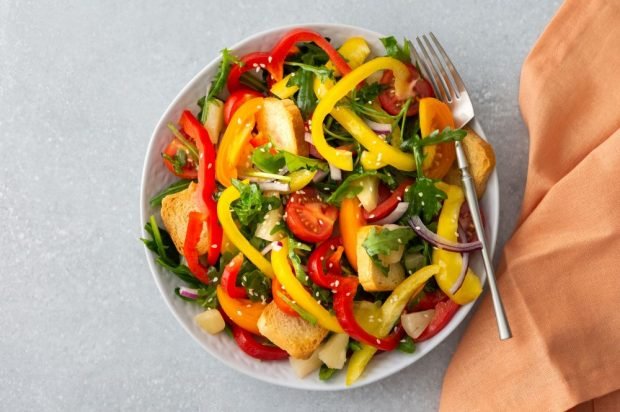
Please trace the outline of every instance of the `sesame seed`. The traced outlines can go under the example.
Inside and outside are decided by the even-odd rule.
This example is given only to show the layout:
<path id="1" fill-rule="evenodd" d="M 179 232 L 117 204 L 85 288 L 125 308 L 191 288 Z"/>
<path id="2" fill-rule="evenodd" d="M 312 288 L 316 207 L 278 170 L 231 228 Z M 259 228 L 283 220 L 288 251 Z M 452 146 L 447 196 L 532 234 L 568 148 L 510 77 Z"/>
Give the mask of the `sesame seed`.
<path id="1" fill-rule="evenodd" d="M 348 297 L 351 295 L 350 291 L 349 293 L 348 291 L 345 295 Z"/>
<path id="2" fill-rule="evenodd" d="M 399 202 L 402 201 L 402 197 L 398 196 L 397 195 L 397 199 Z"/>
<path id="3" fill-rule="evenodd" d="M 213 282 L 217 282 L 219 278 L 218 277 L 214 277 L 216 278 L 213 278 Z"/>
<path id="4" fill-rule="evenodd" d="M 256 67 L 255 71 L 258 73 L 258 71 L 259 73 L 261 69 L 259 68 L 261 67 Z"/>
<path id="5" fill-rule="evenodd" d="M 268 63 L 271 63 L 273 59 L 273 57 L 272 56 L 268 56 Z"/>
<path id="6" fill-rule="evenodd" d="M 207 168 L 207 169 L 211 169 L 213 166 L 213 164 L 212 163 L 208 163 Z"/>
<path id="7" fill-rule="evenodd" d="M 242 123 L 242 121 L 240 117 L 237 119 L 237 122 L 240 126 Z"/>
<path id="8" fill-rule="evenodd" d="M 372 214 L 370 215 L 369 216 L 370 220 L 371 219 L 375 218 L 375 216 L 376 215 Z"/>
<path id="9" fill-rule="evenodd" d="M 423 193 L 422 192 L 418 192 L 418 195 L 421 199 L 423 197 Z"/>
<path id="10" fill-rule="evenodd" d="M 215 249 L 219 246 L 217 244 L 213 244 L 212 243 L 211 248 Z"/>
<path id="11" fill-rule="evenodd" d="M 241 310 L 237 310 L 237 314 L 238 316 L 242 316 L 242 311 Z"/>
<path id="12" fill-rule="evenodd" d="M 378 344 L 382 344 L 381 343 L 380 339 L 376 339 L 376 343 Z"/>
<path id="13" fill-rule="evenodd" d="M 265 68 L 266 66 L 266 65 L 262 63 L 259 65 L 261 68 Z"/>

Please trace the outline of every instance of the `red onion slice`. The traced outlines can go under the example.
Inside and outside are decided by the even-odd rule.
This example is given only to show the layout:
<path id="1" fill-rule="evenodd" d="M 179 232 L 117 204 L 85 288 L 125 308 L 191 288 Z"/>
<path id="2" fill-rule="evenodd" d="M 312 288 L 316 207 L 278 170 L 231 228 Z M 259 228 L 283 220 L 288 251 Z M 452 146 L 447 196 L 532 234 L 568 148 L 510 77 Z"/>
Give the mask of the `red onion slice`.
<path id="1" fill-rule="evenodd" d="M 329 166 L 331 179 L 335 181 L 339 181 L 342 180 L 342 170 L 336 167 L 330 163 L 328 163 Z"/>
<path id="2" fill-rule="evenodd" d="M 310 132 L 306 131 L 304 134 L 304 140 L 309 143 L 312 144 L 313 142 L 312 138 L 312 134 Z"/>
<path id="3" fill-rule="evenodd" d="M 410 225 L 416 233 L 418 235 L 436 247 L 445 250 L 453 252 L 471 252 L 482 248 L 482 245 L 480 241 L 461 243 L 448 240 L 439 236 L 426 227 L 419 216 L 415 215 L 409 221 Z"/>
<path id="4" fill-rule="evenodd" d="M 258 185 L 262 191 L 286 192 L 290 192 L 290 186 L 288 183 L 276 182 L 259 182 Z"/>
<path id="5" fill-rule="evenodd" d="M 393 211 L 387 216 L 373 223 L 375 225 L 382 225 L 394 223 L 400 219 L 406 212 L 408 208 L 409 204 L 408 202 L 399 202 Z"/>
<path id="6" fill-rule="evenodd" d="M 310 144 L 309 147 L 309 155 L 313 157 L 321 160 L 325 160 L 325 159 L 318 151 L 314 145 Z"/>
<path id="7" fill-rule="evenodd" d="M 270 252 L 273 249 L 274 243 L 272 242 L 270 243 L 262 249 L 260 253 L 264 256 L 265 255 Z"/>
<path id="8" fill-rule="evenodd" d="M 375 132 L 379 134 L 387 134 L 391 133 L 392 129 L 392 125 L 391 124 L 381 123 L 375 122 L 367 119 L 363 119 L 369 127 Z"/>
<path id="9" fill-rule="evenodd" d="M 317 170 L 312 180 L 315 183 L 323 181 L 326 177 L 327 177 L 328 173 L 324 171 L 319 169 L 320 170 Z"/>
<path id="10" fill-rule="evenodd" d="M 197 299 L 199 298 L 198 291 L 197 289 L 193 289 L 185 287 L 180 287 L 179 290 L 179 294 L 184 297 L 191 299 Z"/>

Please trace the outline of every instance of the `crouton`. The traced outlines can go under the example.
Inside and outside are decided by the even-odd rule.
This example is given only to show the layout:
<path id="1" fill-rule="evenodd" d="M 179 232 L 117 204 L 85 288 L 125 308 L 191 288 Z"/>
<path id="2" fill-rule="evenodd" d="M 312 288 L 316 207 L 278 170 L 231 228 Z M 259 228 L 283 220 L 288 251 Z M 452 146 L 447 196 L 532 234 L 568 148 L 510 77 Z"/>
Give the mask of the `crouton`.
<path id="1" fill-rule="evenodd" d="M 308 145 L 304 138 L 305 131 L 303 119 L 299 109 L 292 100 L 288 99 L 282 100 L 275 98 L 265 98 L 262 109 L 258 113 L 256 117 L 258 131 L 268 137 L 275 147 L 302 156 L 307 156 L 309 149 Z"/>
<path id="2" fill-rule="evenodd" d="M 185 190 L 166 196 L 162 201 L 161 216 L 164 226 L 169 233 L 179 253 L 183 255 L 183 249 L 189 218 L 189 212 L 198 210 L 194 198 L 194 194 L 196 190 L 196 184 L 192 183 Z M 206 254 L 209 249 L 209 244 L 206 230 L 203 230 L 201 237 L 197 245 L 197 250 L 199 255 Z"/>
<path id="3" fill-rule="evenodd" d="M 467 132 L 466 137 L 462 140 L 462 145 L 469 163 L 469 171 L 473 179 L 477 195 L 480 199 L 485 192 L 488 179 L 494 168 L 496 161 L 494 151 L 491 145 L 480 137 L 471 128 L 464 128 Z M 447 183 L 455 185 L 461 185 L 461 174 L 456 162 L 444 178 Z"/>
<path id="4" fill-rule="evenodd" d="M 258 321 L 258 328 L 261 334 L 279 347 L 285 350 L 291 357 L 299 359 L 308 359 L 319 346 L 329 331 L 320 326 L 311 324 L 307 321 L 299 317 L 293 317 L 280 310 L 274 302 L 270 302 L 264 309 Z"/>
<path id="5" fill-rule="evenodd" d="M 356 246 L 358 265 L 358 276 L 360 283 L 365 291 L 373 292 L 380 291 L 390 291 L 395 289 L 405 278 L 405 270 L 400 262 L 396 262 L 389 265 L 388 273 L 384 274 L 380 268 L 376 266 L 363 246 L 364 242 L 368 236 L 371 229 L 376 228 L 379 232 L 383 227 L 374 225 L 369 225 L 360 228 L 357 234 L 357 239 Z"/>

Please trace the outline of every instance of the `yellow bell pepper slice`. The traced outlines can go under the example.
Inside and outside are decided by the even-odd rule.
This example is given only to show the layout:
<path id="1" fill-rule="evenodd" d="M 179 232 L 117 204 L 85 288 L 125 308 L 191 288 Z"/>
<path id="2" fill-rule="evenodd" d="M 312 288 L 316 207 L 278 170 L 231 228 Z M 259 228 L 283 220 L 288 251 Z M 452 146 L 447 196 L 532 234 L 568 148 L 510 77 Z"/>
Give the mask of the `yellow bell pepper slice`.
<path id="1" fill-rule="evenodd" d="M 476 274 L 469 268 L 466 274 L 463 284 L 456 294 L 451 294 L 450 289 L 459 275 L 462 267 L 462 258 L 460 253 L 446 251 L 441 249 L 435 248 L 433 252 L 433 264 L 437 265 L 441 268 L 439 272 L 435 277 L 438 284 L 442 291 L 447 295 L 456 303 L 463 305 L 475 300 L 482 293 L 482 288 L 480 280 Z M 451 241 L 457 241 L 458 220 L 461 207 L 464 201 L 464 194 L 460 186 L 450 185 L 443 182 L 437 182 L 437 187 L 446 193 L 448 197 L 444 201 L 438 222 L 437 234 L 441 237 Z"/>
<path id="2" fill-rule="evenodd" d="M 252 301 L 248 299 L 236 299 L 229 296 L 222 287 L 218 285 L 216 291 L 220 307 L 233 322 L 242 328 L 247 330 L 257 335 L 260 335 L 257 324 L 258 320 L 267 304 L 265 303 Z"/>
<path id="3" fill-rule="evenodd" d="M 319 102 L 312 117 L 312 137 L 313 143 L 321 155 L 329 162 L 341 169 L 348 171 L 353 170 L 352 156 L 350 152 L 333 148 L 326 142 L 322 125 L 326 116 L 330 114 L 357 140 L 370 151 L 383 153 L 386 162 L 403 171 L 415 171 L 415 161 L 413 155 L 405 153 L 390 145 L 374 133 L 364 121 L 349 109 L 342 107 L 335 107 L 339 100 L 343 98 L 361 82 L 376 71 L 383 70 L 392 70 L 395 77 L 395 92 L 397 96 L 405 96 L 407 91 L 409 72 L 405 64 L 391 57 L 378 57 L 360 66 L 345 76 L 329 90 Z"/>
<path id="4" fill-rule="evenodd" d="M 290 266 L 288 259 L 288 238 L 284 238 L 280 243 L 282 247 L 274 247 L 271 252 L 271 263 L 278 281 L 284 288 L 293 301 L 316 318 L 319 325 L 328 330 L 338 333 L 344 333 L 340 325 L 335 317 L 315 300 L 315 299 L 304 287 L 297 279 Z"/>
<path id="5" fill-rule="evenodd" d="M 290 186 L 290 192 L 295 192 L 302 189 L 310 183 L 318 171 L 312 171 L 305 169 L 300 170 L 296 171 L 289 174 L 290 180 L 289 184 Z"/>
<path id="6" fill-rule="evenodd" d="M 371 52 L 367 42 L 361 37 L 353 37 L 346 40 L 338 50 L 339 54 L 346 60 L 350 68 L 354 69 L 360 66 L 364 62 Z M 333 80 L 328 78 L 322 79 L 318 76 L 315 76 L 313 86 L 314 91 L 317 98 L 321 99 L 335 83 Z M 334 66 L 331 61 L 328 61 L 325 67 L 334 71 L 334 75 L 338 78 L 341 74 Z"/>
<path id="7" fill-rule="evenodd" d="M 217 203 L 217 212 L 218 218 L 223 228 L 224 233 L 227 239 L 235 245 L 238 250 L 242 253 L 265 275 L 270 278 L 274 277 L 274 272 L 271 263 L 256 249 L 250 243 L 239 230 L 232 216 L 231 209 L 231 204 L 240 197 L 239 192 L 233 185 L 223 191 Z"/>
<path id="8" fill-rule="evenodd" d="M 288 83 L 292 76 L 292 74 L 289 74 L 281 80 L 272 85 L 270 92 L 281 99 L 286 99 L 294 95 L 299 89 L 299 87 L 295 85 L 291 86 L 288 86 Z"/>
<path id="9" fill-rule="evenodd" d="M 385 301 L 381 308 L 381 315 L 382 321 L 380 326 L 377 330 L 379 337 L 383 337 L 388 335 L 400 317 L 406 305 L 425 283 L 426 281 L 439 272 L 440 267 L 436 265 L 429 265 L 420 269 L 399 284 Z M 346 377 L 346 384 L 350 385 L 356 381 L 362 374 L 366 366 L 377 351 L 373 346 L 362 344 L 362 348 L 354 352 L 349 362 Z"/>
<path id="10" fill-rule="evenodd" d="M 238 177 L 237 165 L 241 162 L 244 153 L 247 153 L 247 149 L 251 137 L 251 133 L 255 125 L 255 114 L 262 108 L 263 98 L 258 98 L 251 99 L 243 104 L 234 114 L 226 129 L 218 147 L 216 161 L 216 176 L 218 181 L 223 185 L 227 187 L 231 185 L 231 179 Z"/>

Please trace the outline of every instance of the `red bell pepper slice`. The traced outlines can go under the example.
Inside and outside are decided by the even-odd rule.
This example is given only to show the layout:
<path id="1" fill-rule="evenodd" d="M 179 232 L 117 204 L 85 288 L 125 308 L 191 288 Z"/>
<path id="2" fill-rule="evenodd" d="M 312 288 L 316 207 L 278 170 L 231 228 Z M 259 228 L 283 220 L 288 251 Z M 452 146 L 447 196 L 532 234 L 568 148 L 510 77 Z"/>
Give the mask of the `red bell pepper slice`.
<path id="1" fill-rule="evenodd" d="M 333 252 L 332 256 L 336 255 L 335 251 L 337 251 L 339 247 L 342 247 L 342 237 L 336 237 L 325 241 L 318 245 L 314 251 L 311 254 L 308 261 L 308 273 L 312 281 L 319 286 L 324 288 L 333 289 L 335 288 L 335 282 L 341 279 L 341 272 L 339 258 L 342 254 L 342 250 L 338 257 L 338 262 L 336 267 L 328 268 L 328 274 L 325 273 L 324 266 L 324 261 L 328 266 L 330 262 L 329 254 Z M 331 262 L 333 267 L 334 265 L 335 257 Z"/>
<path id="2" fill-rule="evenodd" d="M 376 337 L 369 333 L 360 326 L 354 316 L 353 304 L 359 282 L 355 277 L 341 277 L 333 300 L 333 305 L 338 321 L 345 332 L 355 339 L 383 351 L 392 351 L 396 348 L 404 335 L 404 331 L 399 324 L 391 334 L 383 338 Z"/>
<path id="3" fill-rule="evenodd" d="M 431 338 L 441 331 L 450 321 L 461 306 L 449 299 L 438 303 L 435 307 L 435 314 L 426 328 L 419 337 L 415 339 L 415 342 L 420 342 Z"/>
<path id="4" fill-rule="evenodd" d="M 229 74 L 227 81 L 227 87 L 230 94 L 246 87 L 241 84 L 241 75 L 246 72 L 253 70 L 258 71 L 265 69 L 269 71 L 272 75 L 270 60 L 273 61 L 268 52 L 252 52 L 240 58 L 238 63 L 234 64 Z"/>
<path id="5" fill-rule="evenodd" d="M 275 346 L 270 346 L 264 345 L 256 340 L 256 337 L 251 333 L 234 324 L 230 324 L 233 334 L 234 339 L 241 350 L 251 357 L 262 360 L 279 360 L 288 358 L 287 352 Z"/>
<path id="6" fill-rule="evenodd" d="M 226 292 L 230 297 L 238 299 L 247 298 L 247 294 L 245 288 L 236 285 L 238 275 L 243 262 L 243 254 L 239 253 L 226 265 L 222 274 L 221 283 L 222 286 Z"/>
<path id="7" fill-rule="evenodd" d="M 196 143 L 199 153 L 198 185 L 197 189 L 198 197 L 198 208 L 202 213 L 202 221 L 207 223 L 207 230 L 210 247 L 207 256 L 208 264 L 215 265 L 219 258 L 222 240 L 223 232 L 222 228 L 217 218 L 216 203 L 212 198 L 216 188 L 215 177 L 215 160 L 216 154 L 214 146 L 207 131 L 191 112 L 185 110 L 182 114 L 179 123 L 184 132 L 193 139 Z M 189 244 L 195 246 L 198 242 L 200 238 L 200 231 L 196 232 L 192 232 L 192 236 L 197 236 L 197 238 L 191 238 Z M 188 227 L 184 249 L 184 255 L 186 252 L 190 231 Z M 194 267 L 198 268 L 199 263 L 196 259 L 194 263 Z M 203 227 L 194 221 L 194 227 Z M 197 252 L 191 252 L 190 255 L 194 255 Z"/>
<path id="8" fill-rule="evenodd" d="M 390 214 L 396 207 L 398 203 L 403 201 L 404 195 L 406 188 L 410 186 L 413 182 L 410 180 L 406 180 L 399 185 L 389 197 L 374 209 L 368 213 L 366 210 L 363 211 L 364 217 L 368 222 L 374 222 L 384 218 Z"/>
<path id="9" fill-rule="evenodd" d="M 325 51 L 334 65 L 343 76 L 349 73 L 351 69 L 344 58 L 338 52 L 322 35 L 314 31 L 302 28 L 298 28 L 287 33 L 276 45 L 272 50 L 270 56 L 272 57 L 269 70 L 275 80 L 278 81 L 283 78 L 284 62 L 291 49 L 299 42 L 313 42 Z"/>
<path id="10" fill-rule="evenodd" d="M 183 250 L 188 266 L 193 275 L 204 284 L 208 284 L 210 281 L 208 277 L 208 272 L 206 267 L 201 264 L 197 249 L 197 245 L 200 239 L 206 216 L 199 212 L 193 211 L 189 213 L 189 219 Z"/>

